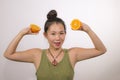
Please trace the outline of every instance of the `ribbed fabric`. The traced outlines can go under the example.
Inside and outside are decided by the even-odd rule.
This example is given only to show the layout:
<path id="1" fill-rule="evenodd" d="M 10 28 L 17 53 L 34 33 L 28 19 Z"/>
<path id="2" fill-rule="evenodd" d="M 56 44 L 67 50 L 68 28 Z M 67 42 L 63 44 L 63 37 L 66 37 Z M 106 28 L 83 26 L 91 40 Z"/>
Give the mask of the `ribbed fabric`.
<path id="1" fill-rule="evenodd" d="M 67 49 L 64 49 L 64 57 L 63 58 L 56 66 L 52 65 L 52 64 L 49 60 L 46 54 L 46 50 L 43 50 L 42 55 L 42 56 L 41 60 L 40 65 L 36 73 L 37 79 L 38 80 L 73 80 L 74 71 L 72 67 L 70 62 L 68 53 Z"/>

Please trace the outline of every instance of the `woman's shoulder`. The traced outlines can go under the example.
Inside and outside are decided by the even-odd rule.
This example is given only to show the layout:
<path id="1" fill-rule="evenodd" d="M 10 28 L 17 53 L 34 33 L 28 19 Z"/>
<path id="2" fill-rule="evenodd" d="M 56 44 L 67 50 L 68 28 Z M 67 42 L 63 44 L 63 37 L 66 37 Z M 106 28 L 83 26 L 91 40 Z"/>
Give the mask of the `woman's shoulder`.
<path id="1" fill-rule="evenodd" d="M 64 51 L 68 53 L 69 54 L 70 54 L 74 53 L 75 49 L 76 48 L 64 48 Z"/>
<path id="2" fill-rule="evenodd" d="M 79 52 L 80 53 L 81 52 L 83 48 L 77 47 L 74 47 L 67 49 L 69 54 L 75 55 L 75 54 Z"/>
<path id="3" fill-rule="evenodd" d="M 33 49 L 29 49 L 30 53 L 34 54 L 34 56 L 39 56 L 37 55 L 41 56 L 42 52 L 44 49 L 36 48 L 31 48 Z"/>
<path id="4" fill-rule="evenodd" d="M 66 50 L 69 50 L 67 51 L 74 52 L 79 49 L 83 49 L 79 47 L 73 47 Z"/>
<path id="5" fill-rule="evenodd" d="M 39 48 L 31 48 L 33 49 L 29 49 L 29 51 L 36 53 L 41 52 L 43 50 Z"/>
<path id="6" fill-rule="evenodd" d="M 47 50 L 45 49 L 37 48 L 33 48 L 28 50 L 35 52 L 38 52 L 43 53 L 41 52 Z"/>

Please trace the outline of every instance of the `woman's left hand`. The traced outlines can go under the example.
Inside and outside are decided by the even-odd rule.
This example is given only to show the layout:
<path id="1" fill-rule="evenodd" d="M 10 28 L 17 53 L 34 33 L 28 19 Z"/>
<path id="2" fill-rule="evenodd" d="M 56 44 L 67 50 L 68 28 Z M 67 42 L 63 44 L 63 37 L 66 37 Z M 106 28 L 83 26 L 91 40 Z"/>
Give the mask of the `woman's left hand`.
<path id="1" fill-rule="evenodd" d="M 90 32 L 88 31 L 92 29 L 86 24 L 84 23 L 83 22 L 80 30 L 83 31 L 88 32 Z"/>

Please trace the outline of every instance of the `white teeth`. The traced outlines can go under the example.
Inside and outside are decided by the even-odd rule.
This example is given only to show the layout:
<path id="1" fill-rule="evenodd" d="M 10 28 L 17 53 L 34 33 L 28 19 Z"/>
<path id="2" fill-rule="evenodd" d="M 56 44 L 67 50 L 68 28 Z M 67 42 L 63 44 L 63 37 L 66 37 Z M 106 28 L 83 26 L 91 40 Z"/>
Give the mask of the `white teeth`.
<path id="1" fill-rule="evenodd" d="M 55 43 L 61 42 L 59 41 L 55 41 Z"/>

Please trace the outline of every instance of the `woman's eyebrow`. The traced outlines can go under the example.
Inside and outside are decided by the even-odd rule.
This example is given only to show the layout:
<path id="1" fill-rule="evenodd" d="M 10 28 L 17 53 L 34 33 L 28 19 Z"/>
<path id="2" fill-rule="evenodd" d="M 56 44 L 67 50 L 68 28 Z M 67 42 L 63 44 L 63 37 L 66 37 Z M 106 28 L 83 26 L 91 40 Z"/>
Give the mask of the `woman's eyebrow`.
<path id="1" fill-rule="evenodd" d="M 62 31 L 58 31 L 61 32 L 65 32 L 63 29 Z M 56 31 L 49 31 L 52 32 L 58 32 Z"/>

